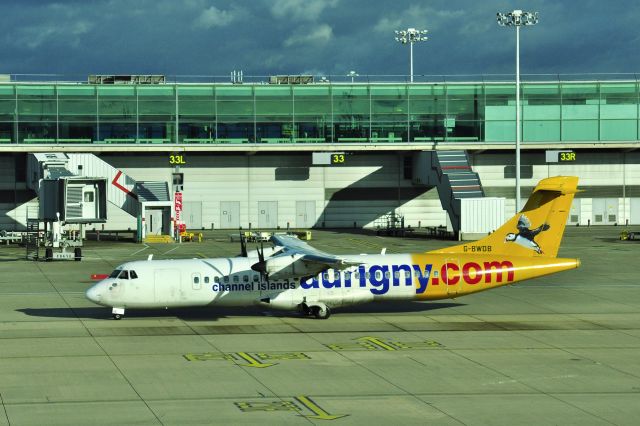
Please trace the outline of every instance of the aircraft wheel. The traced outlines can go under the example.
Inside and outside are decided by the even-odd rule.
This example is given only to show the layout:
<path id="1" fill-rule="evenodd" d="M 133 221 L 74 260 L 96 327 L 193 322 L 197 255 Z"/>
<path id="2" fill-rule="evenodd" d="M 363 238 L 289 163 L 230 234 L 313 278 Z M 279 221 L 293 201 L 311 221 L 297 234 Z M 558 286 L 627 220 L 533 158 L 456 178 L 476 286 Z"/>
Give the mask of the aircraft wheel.
<path id="1" fill-rule="evenodd" d="M 113 314 L 112 316 L 114 320 L 120 320 L 122 319 L 122 315 L 120 314 Z"/>
<path id="2" fill-rule="evenodd" d="M 312 309 L 305 303 L 303 303 L 299 305 L 299 311 L 302 315 L 307 316 L 313 315 L 312 314 Z"/>
<path id="3" fill-rule="evenodd" d="M 312 312 L 316 319 L 327 319 L 329 318 L 331 314 L 330 309 L 326 306 L 314 306 L 311 308 Z"/>

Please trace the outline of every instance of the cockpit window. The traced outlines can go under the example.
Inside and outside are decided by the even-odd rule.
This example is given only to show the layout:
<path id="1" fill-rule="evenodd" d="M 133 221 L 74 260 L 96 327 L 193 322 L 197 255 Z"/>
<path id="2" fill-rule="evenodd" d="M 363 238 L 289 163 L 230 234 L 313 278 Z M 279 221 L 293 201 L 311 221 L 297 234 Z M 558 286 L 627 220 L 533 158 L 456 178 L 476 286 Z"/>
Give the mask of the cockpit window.
<path id="1" fill-rule="evenodd" d="M 138 277 L 135 271 L 133 270 L 129 271 L 130 280 L 131 279 L 137 279 Z"/>
<path id="2" fill-rule="evenodd" d="M 115 269 L 109 276 L 109 278 L 117 278 L 120 273 L 123 270 L 119 269 Z"/>
<path id="3" fill-rule="evenodd" d="M 118 277 L 120 279 L 129 279 L 129 274 L 127 270 L 123 270 Z"/>

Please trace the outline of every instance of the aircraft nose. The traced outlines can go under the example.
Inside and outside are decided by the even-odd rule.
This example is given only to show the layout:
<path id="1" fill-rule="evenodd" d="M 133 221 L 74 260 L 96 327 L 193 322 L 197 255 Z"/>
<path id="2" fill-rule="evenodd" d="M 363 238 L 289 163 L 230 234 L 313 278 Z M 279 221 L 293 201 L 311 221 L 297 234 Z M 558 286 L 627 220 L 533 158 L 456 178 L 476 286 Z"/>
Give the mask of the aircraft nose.
<path id="1" fill-rule="evenodd" d="M 91 301 L 95 303 L 99 303 L 101 298 L 101 293 L 99 287 L 101 286 L 97 285 L 94 285 L 87 290 L 85 294 L 86 298 Z"/>

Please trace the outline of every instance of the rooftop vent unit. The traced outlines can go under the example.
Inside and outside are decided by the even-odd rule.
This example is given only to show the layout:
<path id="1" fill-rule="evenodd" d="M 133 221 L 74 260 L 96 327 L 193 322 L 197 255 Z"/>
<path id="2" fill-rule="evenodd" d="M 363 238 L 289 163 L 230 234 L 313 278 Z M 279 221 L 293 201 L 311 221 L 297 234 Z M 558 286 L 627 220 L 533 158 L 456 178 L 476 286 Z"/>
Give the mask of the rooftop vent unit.
<path id="1" fill-rule="evenodd" d="M 164 84 L 166 80 L 164 75 L 89 75 L 88 79 L 88 83 L 93 84 Z"/>
<path id="2" fill-rule="evenodd" d="M 269 84 L 310 84 L 314 82 L 314 77 L 311 75 L 280 75 L 276 76 L 270 76 L 269 80 Z"/>

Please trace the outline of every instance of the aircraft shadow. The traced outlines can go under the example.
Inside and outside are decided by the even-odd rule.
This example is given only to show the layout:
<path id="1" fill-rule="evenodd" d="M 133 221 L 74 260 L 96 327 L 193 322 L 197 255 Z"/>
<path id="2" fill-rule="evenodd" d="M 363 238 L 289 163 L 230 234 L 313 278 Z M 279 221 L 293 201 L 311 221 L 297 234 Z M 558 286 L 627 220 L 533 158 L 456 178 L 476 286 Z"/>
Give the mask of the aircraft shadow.
<path id="1" fill-rule="evenodd" d="M 141 318 L 176 317 L 183 320 L 192 321 L 210 321 L 233 316 L 249 316 L 298 317 L 302 316 L 298 312 L 266 310 L 260 307 L 233 308 L 219 307 L 194 307 L 192 308 L 158 309 L 132 309 L 126 311 L 125 318 Z M 332 311 L 337 315 L 344 314 L 374 314 L 397 313 L 412 313 L 427 312 L 439 309 L 454 307 L 465 306 L 463 303 L 437 302 L 398 301 L 400 302 L 381 302 L 336 309 Z M 69 319 L 111 319 L 111 308 L 93 307 L 80 307 L 78 308 L 24 308 L 15 310 L 31 317 Z"/>

